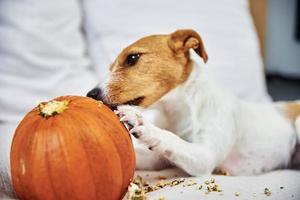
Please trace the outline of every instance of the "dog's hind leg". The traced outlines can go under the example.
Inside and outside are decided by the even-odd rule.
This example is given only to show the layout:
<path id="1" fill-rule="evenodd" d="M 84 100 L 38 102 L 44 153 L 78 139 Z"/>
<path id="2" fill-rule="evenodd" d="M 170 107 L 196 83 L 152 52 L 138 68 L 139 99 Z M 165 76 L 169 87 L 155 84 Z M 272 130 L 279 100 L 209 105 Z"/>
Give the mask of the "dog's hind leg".
<path id="1" fill-rule="evenodd" d="M 297 143 L 293 154 L 292 160 L 291 162 L 292 166 L 300 166 L 300 101 L 295 101 L 287 102 L 281 101 L 283 102 L 278 102 L 274 103 L 274 105 L 277 110 L 282 116 L 290 121 L 293 125 L 294 126 L 297 139 Z"/>
<path id="2" fill-rule="evenodd" d="M 295 127 L 297 135 L 297 142 L 296 146 L 292 160 L 292 164 L 295 166 L 300 167 L 300 115 L 296 118 L 295 123 Z"/>
<path id="3" fill-rule="evenodd" d="M 297 134 L 297 141 L 299 145 L 300 143 L 300 115 L 296 118 L 295 123 L 295 127 Z"/>

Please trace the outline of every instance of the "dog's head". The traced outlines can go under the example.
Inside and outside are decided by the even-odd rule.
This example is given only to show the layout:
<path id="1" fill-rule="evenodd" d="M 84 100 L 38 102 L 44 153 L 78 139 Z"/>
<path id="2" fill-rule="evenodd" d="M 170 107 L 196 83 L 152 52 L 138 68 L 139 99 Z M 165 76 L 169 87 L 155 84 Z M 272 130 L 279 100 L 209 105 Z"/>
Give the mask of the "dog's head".
<path id="1" fill-rule="evenodd" d="M 201 38 L 198 33 L 193 30 L 186 29 L 182 30 L 178 30 L 170 35 L 154 35 L 143 38 L 132 44 L 123 50 L 116 59 L 110 66 L 110 78 L 104 87 L 105 88 L 95 88 L 88 93 L 87 96 L 100 100 L 109 105 L 118 105 L 125 104 L 136 105 L 144 107 L 150 106 L 171 90 L 185 81 L 188 77 L 192 69 L 192 62 L 190 58 L 189 49 L 194 49 L 197 54 L 203 58 L 204 62 L 208 61 L 208 57 Z"/>

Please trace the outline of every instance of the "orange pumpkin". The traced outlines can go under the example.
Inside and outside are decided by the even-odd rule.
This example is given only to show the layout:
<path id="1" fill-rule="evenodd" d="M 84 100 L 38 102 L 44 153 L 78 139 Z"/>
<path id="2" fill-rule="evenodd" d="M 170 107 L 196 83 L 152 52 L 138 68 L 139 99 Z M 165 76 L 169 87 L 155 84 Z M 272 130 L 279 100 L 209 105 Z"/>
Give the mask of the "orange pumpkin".
<path id="1" fill-rule="evenodd" d="M 122 198 L 134 173 L 135 165 L 135 157 L 132 142 L 127 131 L 119 121 L 118 117 L 107 107 L 101 103 L 92 99 L 86 97 L 72 96 L 65 96 L 57 98 L 50 102 L 41 104 L 26 115 L 17 128 L 14 137 L 11 150 L 11 165 L 12 179 L 14 187 L 18 196 L 22 200 L 117 200 Z"/>

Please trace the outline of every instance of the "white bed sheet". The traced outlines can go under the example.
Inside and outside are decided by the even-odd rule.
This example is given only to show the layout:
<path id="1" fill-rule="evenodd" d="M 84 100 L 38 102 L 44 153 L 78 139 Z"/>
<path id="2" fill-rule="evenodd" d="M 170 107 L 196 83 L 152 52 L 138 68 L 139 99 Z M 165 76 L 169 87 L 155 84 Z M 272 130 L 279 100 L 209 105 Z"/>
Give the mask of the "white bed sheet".
<path id="1" fill-rule="evenodd" d="M 183 187 L 184 183 L 173 187 L 164 187 L 164 188 L 153 192 L 147 193 L 149 200 L 157 200 L 161 197 L 165 197 L 166 200 L 234 200 L 232 199 L 249 200 L 255 199 L 262 200 L 300 200 L 300 186 L 299 182 L 300 178 L 300 173 L 292 170 L 283 170 L 275 171 L 259 176 L 249 176 L 239 177 L 215 175 L 207 175 L 199 177 L 190 177 L 179 169 L 173 168 L 175 169 L 168 169 L 160 171 L 137 171 L 136 174 L 141 176 L 151 185 L 158 183 L 161 176 L 166 177 L 166 181 L 176 179 L 180 179 L 180 177 L 185 177 L 186 182 L 189 180 L 195 180 L 198 185 L 187 186 Z M 223 192 L 211 192 L 208 194 L 205 193 L 206 190 L 204 182 L 205 180 L 209 180 L 213 177 L 216 182 L 221 188 Z M 265 187 L 271 191 L 271 195 L 267 196 L 264 192 Z M 200 191 L 198 188 L 201 183 L 203 187 Z M 234 196 L 237 191 L 240 196 Z"/>

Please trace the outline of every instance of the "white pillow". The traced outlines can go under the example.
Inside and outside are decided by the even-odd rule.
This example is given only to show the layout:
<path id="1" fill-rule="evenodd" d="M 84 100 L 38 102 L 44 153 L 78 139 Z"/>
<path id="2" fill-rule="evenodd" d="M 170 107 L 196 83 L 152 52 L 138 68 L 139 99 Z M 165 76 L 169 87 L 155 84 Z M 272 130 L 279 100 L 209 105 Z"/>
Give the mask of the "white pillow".
<path id="1" fill-rule="evenodd" d="M 181 28 L 192 28 L 198 31 L 203 37 L 209 56 L 208 64 L 212 71 L 213 76 L 222 84 L 240 97 L 252 101 L 264 101 L 269 99 L 266 89 L 263 70 L 262 61 L 259 51 L 258 41 L 252 19 L 249 12 L 247 0 L 190 0 L 180 1 L 166 0 L 153 0 L 149 1 L 133 0 L 112 0 L 106 1 L 94 0 L 84 1 L 86 20 L 86 29 L 91 54 L 100 82 L 108 71 L 108 66 L 115 58 L 120 51 L 129 44 L 142 37 L 151 34 L 156 34 L 169 33 Z"/>
<path id="2" fill-rule="evenodd" d="M 80 4 L 77 0 L 62 1 L 58 0 L 45 1 L 33 0 L 16 1 L 6 0 L 0 0 L 0 89 L 1 93 L 0 98 L 0 121 L 18 122 L 25 113 L 42 101 L 48 100 L 60 95 L 75 94 L 84 94 L 97 83 L 90 69 L 90 61 L 87 56 L 85 40 L 81 31 L 82 14 Z"/>

